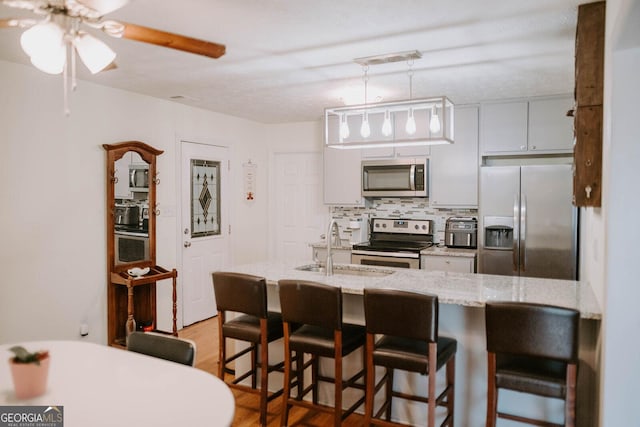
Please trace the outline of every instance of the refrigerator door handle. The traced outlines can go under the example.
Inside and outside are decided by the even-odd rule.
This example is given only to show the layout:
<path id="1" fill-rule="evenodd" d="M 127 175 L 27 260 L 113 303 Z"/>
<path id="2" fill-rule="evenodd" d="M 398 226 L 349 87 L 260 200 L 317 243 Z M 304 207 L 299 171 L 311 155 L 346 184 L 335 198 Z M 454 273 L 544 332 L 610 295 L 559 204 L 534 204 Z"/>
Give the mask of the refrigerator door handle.
<path id="1" fill-rule="evenodd" d="M 523 195 L 521 199 L 520 220 L 520 268 L 522 272 L 526 271 L 526 233 L 527 211 L 527 202 L 526 195 Z"/>
<path id="2" fill-rule="evenodd" d="M 519 241 L 520 207 L 520 194 L 516 193 L 514 198 L 513 211 L 513 223 L 514 225 L 513 234 L 512 263 L 513 271 L 518 272 L 519 268 L 518 264 L 519 260 Z"/>

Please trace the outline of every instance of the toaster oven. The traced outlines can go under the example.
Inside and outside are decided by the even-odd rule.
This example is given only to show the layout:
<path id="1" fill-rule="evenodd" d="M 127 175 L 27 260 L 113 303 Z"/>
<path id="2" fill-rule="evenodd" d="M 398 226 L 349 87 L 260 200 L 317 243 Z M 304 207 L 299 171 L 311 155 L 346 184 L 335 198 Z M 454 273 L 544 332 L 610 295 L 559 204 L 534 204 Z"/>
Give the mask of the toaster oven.
<path id="1" fill-rule="evenodd" d="M 477 248 L 477 218 L 467 217 L 451 217 L 446 220 L 445 233 L 445 244 L 447 247 L 458 248 Z"/>

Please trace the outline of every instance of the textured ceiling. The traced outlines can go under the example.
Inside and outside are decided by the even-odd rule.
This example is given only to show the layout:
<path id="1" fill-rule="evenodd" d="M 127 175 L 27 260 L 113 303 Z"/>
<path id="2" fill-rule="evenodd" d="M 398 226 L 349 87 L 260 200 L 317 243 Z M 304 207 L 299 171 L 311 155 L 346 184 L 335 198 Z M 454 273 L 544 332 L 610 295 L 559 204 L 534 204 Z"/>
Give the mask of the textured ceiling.
<path id="1" fill-rule="evenodd" d="M 79 70 L 80 79 L 169 100 L 173 96 L 184 96 L 178 102 L 218 112 L 266 123 L 278 123 L 321 119 L 325 107 L 340 105 L 343 91 L 349 87 L 364 94 L 361 66 L 353 62 L 355 58 L 413 50 L 421 51 L 423 57 L 413 62 L 413 98 L 446 95 L 457 104 L 502 98 L 568 93 L 573 92 L 574 44 L 577 8 L 581 2 L 573 0 L 437 0 L 133 0 L 108 17 L 225 44 L 228 53 L 217 60 L 133 41 L 116 39 L 95 33 L 116 51 L 118 68 L 92 76 L 84 69 Z M 409 98 L 409 87 L 406 62 L 370 66 L 369 73 L 369 93 L 380 93 L 385 101 Z M 0 59 L 27 64 L 29 60 L 19 47 L 20 29 L 0 29 Z M 0 18 L 29 15 L 5 6 L 0 6 Z"/>

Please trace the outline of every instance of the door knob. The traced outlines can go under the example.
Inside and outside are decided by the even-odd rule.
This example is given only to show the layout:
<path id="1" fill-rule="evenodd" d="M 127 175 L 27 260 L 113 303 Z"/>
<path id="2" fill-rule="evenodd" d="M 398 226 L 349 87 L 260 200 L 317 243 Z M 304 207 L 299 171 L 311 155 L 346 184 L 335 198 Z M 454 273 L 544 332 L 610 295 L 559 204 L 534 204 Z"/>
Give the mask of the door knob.
<path id="1" fill-rule="evenodd" d="M 187 248 L 191 246 L 191 242 L 187 241 L 185 242 L 184 243 L 184 247 Z"/>

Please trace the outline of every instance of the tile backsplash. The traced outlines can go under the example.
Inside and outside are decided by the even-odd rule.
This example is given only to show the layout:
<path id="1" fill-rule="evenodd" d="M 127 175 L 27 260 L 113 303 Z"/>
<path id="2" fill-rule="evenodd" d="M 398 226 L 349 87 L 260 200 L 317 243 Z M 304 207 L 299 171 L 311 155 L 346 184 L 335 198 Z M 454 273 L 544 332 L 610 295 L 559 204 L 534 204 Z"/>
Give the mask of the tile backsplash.
<path id="1" fill-rule="evenodd" d="M 377 218 L 429 219 L 434 221 L 434 242 L 444 243 L 444 232 L 446 219 L 453 216 L 466 216 L 477 217 L 478 213 L 477 209 L 437 209 L 429 206 L 428 199 L 420 198 L 374 198 L 369 200 L 370 202 L 368 207 L 341 207 L 335 206 L 331 208 L 331 216 L 337 219 L 342 239 L 349 240 L 351 230 L 347 227 L 350 220 Z"/>

